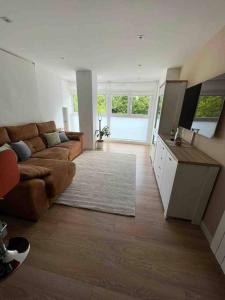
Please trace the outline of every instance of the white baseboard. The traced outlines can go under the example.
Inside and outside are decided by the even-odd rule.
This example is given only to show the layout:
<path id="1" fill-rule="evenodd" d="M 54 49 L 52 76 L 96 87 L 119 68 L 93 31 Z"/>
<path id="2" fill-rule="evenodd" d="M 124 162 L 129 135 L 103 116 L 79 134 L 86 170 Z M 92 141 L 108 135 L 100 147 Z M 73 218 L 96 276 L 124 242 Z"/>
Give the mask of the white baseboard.
<path id="1" fill-rule="evenodd" d="M 213 236 L 212 238 L 212 236 L 204 222 L 202 221 L 200 225 L 201 228 L 205 236 L 209 243 L 210 244 L 211 244 Z"/>

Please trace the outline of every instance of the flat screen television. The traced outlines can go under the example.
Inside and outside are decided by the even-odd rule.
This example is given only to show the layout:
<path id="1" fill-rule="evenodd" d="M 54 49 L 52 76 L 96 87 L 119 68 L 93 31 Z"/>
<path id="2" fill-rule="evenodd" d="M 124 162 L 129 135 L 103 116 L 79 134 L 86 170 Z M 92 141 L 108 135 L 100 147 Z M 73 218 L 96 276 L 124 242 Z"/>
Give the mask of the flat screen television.
<path id="1" fill-rule="evenodd" d="M 182 110 L 179 122 L 179 126 L 189 129 L 193 130 L 197 133 L 206 137 L 211 138 L 214 136 L 221 114 L 223 109 L 225 97 L 225 74 L 224 74 L 217 77 L 194 86 L 187 89 L 185 95 Z"/>
<path id="2" fill-rule="evenodd" d="M 194 118 L 196 107 L 198 102 L 199 94 L 200 96 L 201 86 L 203 84 L 199 84 L 192 87 L 186 89 L 185 93 L 184 98 L 182 109 L 179 122 L 179 126 L 180 126 L 187 129 L 191 129 L 192 123 Z"/>

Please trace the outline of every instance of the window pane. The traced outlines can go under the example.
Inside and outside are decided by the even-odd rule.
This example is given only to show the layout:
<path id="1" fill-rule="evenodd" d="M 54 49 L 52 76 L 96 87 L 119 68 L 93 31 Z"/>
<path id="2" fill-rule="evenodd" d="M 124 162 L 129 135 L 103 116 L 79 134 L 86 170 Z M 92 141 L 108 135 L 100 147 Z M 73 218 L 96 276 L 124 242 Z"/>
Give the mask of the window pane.
<path id="1" fill-rule="evenodd" d="M 110 138 L 114 139 L 125 140 L 129 140 L 136 141 L 145 142 L 147 138 L 148 124 L 148 118 L 139 117 L 126 117 L 122 116 L 122 117 L 113 115 L 110 119 L 110 123 L 111 129 L 110 127 L 111 134 Z"/>
<path id="2" fill-rule="evenodd" d="M 70 121 L 71 131 L 75 131 L 76 132 L 80 131 L 79 126 L 79 116 L 78 112 L 73 112 L 75 113 L 71 113 L 70 116 Z"/>
<path id="3" fill-rule="evenodd" d="M 73 102 L 74 112 L 78 112 L 78 99 L 77 95 L 74 95 L 73 98 Z"/>
<path id="4" fill-rule="evenodd" d="M 129 113 L 128 112 L 128 96 L 113 96 L 112 99 L 112 113 L 125 114 Z"/>
<path id="5" fill-rule="evenodd" d="M 132 114 L 140 114 L 147 115 L 148 113 L 149 105 L 150 101 L 150 97 L 148 96 L 133 96 L 132 99 Z"/>
<path id="6" fill-rule="evenodd" d="M 97 112 L 100 113 L 106 113 L 106 96 L 104 95 L 98 95 L 97 98 Z"/>

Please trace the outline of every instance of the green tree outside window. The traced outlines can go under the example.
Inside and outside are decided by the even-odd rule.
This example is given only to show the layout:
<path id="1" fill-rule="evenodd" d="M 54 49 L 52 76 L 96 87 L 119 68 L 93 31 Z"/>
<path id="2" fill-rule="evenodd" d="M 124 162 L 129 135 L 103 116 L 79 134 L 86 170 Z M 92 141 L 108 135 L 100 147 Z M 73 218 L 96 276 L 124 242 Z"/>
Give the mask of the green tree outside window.
<path id="1" fill-rule="evenodd" d="M 148 96 L 133 96 L 132 99 L 132 114 L 140 114 L 147 115 L 148 113 L 150 102 L 150 97 Z"/>
<path id="2" fill-rule="evenodd" d="M 106 113 L 106 96 L 104 95 L 98 95 L 97 98 L 97 112 L 100 113 Z"/>
<path id="3" fill-rule="evenodd" d="M 78 99 L 77 95 L 73 95 L 73 104 L 74 112 L 78 112 Z"/>
<path id="4" fill-rule="evenodd" d="M 112 99 L 112 113 L 125 114 L 129 113 L 128 112 L 128 96 L 113 96 Z"/>

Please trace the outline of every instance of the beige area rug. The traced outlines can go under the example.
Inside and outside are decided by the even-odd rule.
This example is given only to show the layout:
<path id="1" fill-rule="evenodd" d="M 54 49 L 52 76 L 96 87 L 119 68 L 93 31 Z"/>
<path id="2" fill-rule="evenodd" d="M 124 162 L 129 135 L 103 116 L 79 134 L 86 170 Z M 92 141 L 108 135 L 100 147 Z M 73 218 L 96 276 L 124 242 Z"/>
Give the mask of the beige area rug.
<path id="1" fill-rule="evenodd" d="M 76 174 L 72 183 L 55 202 L 59 204 L 105 212 L 130 216 L 135 216 L 136 188 L 136 156 L 131 154 L 110 153 L 98 151 L 86 151 L 75 160 L 76 168 Z"/>

